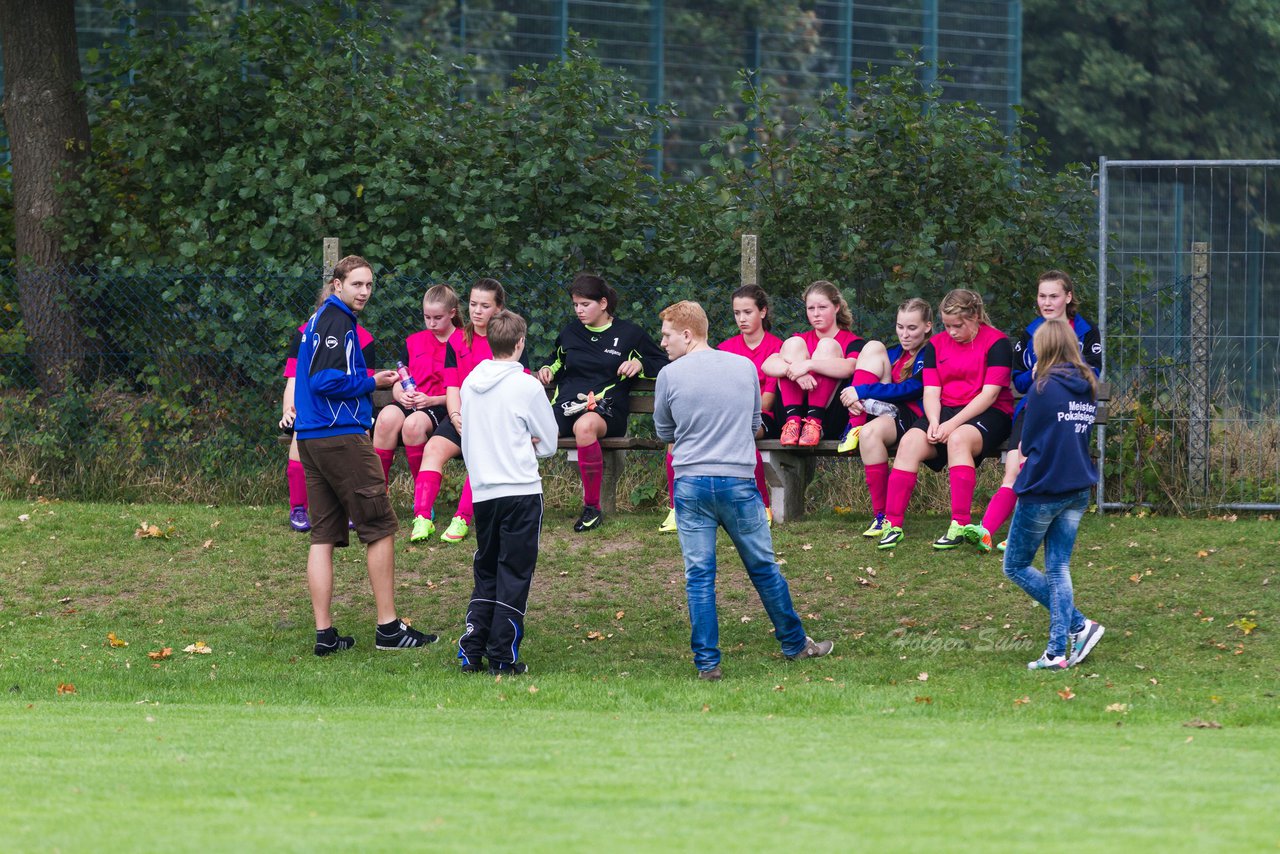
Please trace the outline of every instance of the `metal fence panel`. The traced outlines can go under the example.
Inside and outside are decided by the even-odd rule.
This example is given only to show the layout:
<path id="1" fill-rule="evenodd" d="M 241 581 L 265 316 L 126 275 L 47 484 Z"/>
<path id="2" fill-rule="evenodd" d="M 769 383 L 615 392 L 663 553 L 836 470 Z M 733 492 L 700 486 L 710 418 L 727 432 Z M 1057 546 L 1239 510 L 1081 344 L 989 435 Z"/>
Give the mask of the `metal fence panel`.
<path id="1" fill-rule="evenodd" d="M 1280 160 L 1167 161 L 1109 161 L 1103 157 L 1099 169 L 1099 220 L 1100 322 L 1105 344 L 1105 376 L 1113 390 L 1109 424 L 1098 436 L 1104 459 L 1104 507 L 1118 507 L 1144 503 L 1170 503 L 1179 507 L 1221 507 L 1241 509 L 1280 509 L 1280 254 Z"/>

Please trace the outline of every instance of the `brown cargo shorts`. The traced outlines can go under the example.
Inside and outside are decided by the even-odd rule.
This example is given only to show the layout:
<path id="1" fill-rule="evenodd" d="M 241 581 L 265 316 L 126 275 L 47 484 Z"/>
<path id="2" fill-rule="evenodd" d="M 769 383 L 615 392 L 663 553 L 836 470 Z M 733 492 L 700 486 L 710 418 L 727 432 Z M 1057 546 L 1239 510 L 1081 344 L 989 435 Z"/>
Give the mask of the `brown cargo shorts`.
<path id="1" fill-rule="evenodd" d="M 353 521 L 360 541 L 368 545 L 397 532 L 398 520 L 391 505 L 381 464 L 366 433 L 298 440 L 299 454 L 304 467 L 311 522 L 311 543 L 346 547 L 348 543 L 348 520 Z"/>

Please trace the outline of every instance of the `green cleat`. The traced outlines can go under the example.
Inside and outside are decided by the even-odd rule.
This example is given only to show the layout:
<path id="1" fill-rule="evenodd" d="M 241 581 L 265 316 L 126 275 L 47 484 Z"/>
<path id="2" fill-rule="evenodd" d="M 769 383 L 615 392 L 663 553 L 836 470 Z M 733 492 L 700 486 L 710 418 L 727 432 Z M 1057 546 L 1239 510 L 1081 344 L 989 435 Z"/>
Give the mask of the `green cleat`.
<path id="1" fill-rule="evenodd" d="M 845 432 L 836 448 L 837 453 L 842 454 L 847 454 L 851 453 L 857 449 L 859 442 L 861 425 L 848 427 Z"/>
<path id="2" fill-rule="evenodd" d="M 893 548 L 902 541 L 905 537 L 904 531 L 901 527 L 889 525 L 876 546 L 880 550 L 887 550 Z"/>
<path id="3" fill-rule="evenodd" d="M 440 541 L 454 543 L 459 542 L 465 538 L 469 528 L 469 523 L 463 518 L 459 516 L 455 516 L 446 530 L 441 536 Z"/>
<path id="4" fill-rule="evenodd" d="M 984 553 L 990 552 L 993 548 L 993 542 L 990 533 L 979 523 L 965 526 L 966 538 L 975 545 Z"/>
<path id="5" fill-rule="evenodd" d="M 952 520 L 946 533 L 933 542 L 933 547 L 937 550 L 946 550 L 953 549 L 963 544 L 967 541 L 966 532 L 966 526 Z"/>
<path id="6" fill-rule="evenodd" d="M 431 519 L 423 516 L 416 516 L 413 523 L 412 531 L 410 537 L 410 542 L 420 542 L 428 539 L 435 533 L 435 526 Z"/>
<path id="7" fill-rule="evenodd" d="M 678 533 L 675 508 L 671 508 L 665 519 L 660 525 L 658 531 L 662 533 Z"/>
<path id="8" fill-rule="evenodd" d="M 878 514 L 867 529 L 860 536 L 870 538 L 880 538 L 891 526 L 884 514 Z"/>

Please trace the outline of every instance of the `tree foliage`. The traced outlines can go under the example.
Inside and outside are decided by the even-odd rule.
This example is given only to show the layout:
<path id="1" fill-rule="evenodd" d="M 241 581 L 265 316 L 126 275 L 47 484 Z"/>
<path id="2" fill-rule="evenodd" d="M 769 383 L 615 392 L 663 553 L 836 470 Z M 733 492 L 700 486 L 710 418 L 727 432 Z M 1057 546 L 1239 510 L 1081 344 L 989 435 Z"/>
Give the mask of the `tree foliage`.
<path id="1" fill-rule="evenodd" d="M 1064 3 L 1053 0 L 1024 0 L 1024 102 L 1037 115 L 1052 152 L 1051 163 L 1090 162 L 1103 155 L 1113 158 L 1265 158 L 1280 155 L 1280 144 L 1275 131 L 1280 121 L 1280 91 L 1274 82 L 1280 74 L 1280 2 L 1276 0 L 1118 0 L 1106 3 Z"/>

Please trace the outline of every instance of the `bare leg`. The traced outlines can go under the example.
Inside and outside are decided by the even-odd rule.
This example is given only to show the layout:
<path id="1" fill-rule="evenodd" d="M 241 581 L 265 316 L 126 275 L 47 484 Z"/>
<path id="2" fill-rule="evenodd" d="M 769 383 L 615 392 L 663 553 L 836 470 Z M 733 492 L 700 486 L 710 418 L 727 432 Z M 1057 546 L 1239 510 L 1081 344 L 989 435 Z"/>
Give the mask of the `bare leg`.
<path id="1" fill-rule="evenodd" d="M 308 552 L 307 577 L 317 631 L 332 627 L 331 606 L 333 587 L 333 554 L 334 546 L 330 544 L 312 544 Z"/>
<path id="2" fill-rule="evenodd" d="M 377 620 L 380 625 L 393 621 L 397 616 L 394 600 L 394 537 L 389 535 L 368 545 L 367 550 L 367 567 L 377 612 Z"/>

